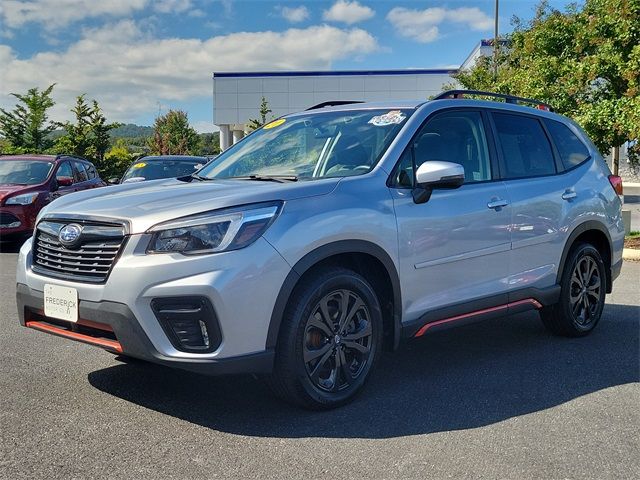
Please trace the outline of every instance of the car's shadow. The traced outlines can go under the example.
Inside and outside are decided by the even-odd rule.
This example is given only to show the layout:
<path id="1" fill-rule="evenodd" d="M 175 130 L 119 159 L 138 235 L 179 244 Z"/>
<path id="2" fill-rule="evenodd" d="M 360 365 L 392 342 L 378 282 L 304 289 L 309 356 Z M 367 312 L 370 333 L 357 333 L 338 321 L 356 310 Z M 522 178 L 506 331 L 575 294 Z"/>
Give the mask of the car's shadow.
<path id="1" fill-rule="evenodd" d="M 24 241 L 14 241 L 16 240 L 7 241 L 0 238 L 0 253 L 18 253 Z"/>
<path id="2" fill-rule="evenodd" d="M 437 333 L 419 340 L 408 341 L 398 352 L 385 354 L 363 395 L 345 407 L 324 413 L 310 412 L 292 407 L 275 399 L 264 385 L 251 377 L 208 377 L 138 362 L 131 362 L 90 373 L 89 381 L 95 388 L 144 407 L 212 429 L 241 435 L 276 437 L 385 438 L 484 426 L 517 416 L 550 408 L 586 394 L 614 386 L 639 381 L 638 355 L 640 344 L 638 306 L 607 305 L 601 324 L 589 337 L 576 339 L 558 338 L 545 333 L 536 313 L 524 314 Z"/>

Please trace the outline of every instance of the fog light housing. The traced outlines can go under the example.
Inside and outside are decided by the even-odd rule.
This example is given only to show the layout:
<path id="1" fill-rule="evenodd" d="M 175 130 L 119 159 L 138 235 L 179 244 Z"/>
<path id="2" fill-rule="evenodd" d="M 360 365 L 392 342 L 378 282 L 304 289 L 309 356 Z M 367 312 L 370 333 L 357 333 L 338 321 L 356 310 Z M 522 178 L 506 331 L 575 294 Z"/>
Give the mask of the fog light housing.
<path id="1" fill-rule="evenodd" d="M 217 317 L 209 299 L 201 296 L 188 296 L 184 297 L 166 297 L 156 298 L 151 301 L 151 307 L 158 321 L 174 347 L 180 351 L 192 353 L 209 353 L 216 350 L 219 346 L 222 338 Z"/>

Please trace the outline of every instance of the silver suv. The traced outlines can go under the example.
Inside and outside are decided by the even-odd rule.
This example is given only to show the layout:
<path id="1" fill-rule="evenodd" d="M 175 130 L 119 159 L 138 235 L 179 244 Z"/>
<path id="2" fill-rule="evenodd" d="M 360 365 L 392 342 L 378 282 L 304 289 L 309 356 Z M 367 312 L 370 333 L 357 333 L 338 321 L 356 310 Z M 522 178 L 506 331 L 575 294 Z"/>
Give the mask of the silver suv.
<path id="1" fill-rule="evenodd" d="M 451 91 L 432 101 L 323 106 L 275 120 L 245 138 L 194 174 L 185 177 L 130 184 L 72 194 L 56 200 L 40 213 L 34 235 L 20 250 L 17 275 L 17 301 L 21 323 L 27 327 L 94 345 L 118 354 L 207 374 L 264 373 L 278 396 L 308 408 L 331 408 L 349 401 L 362 389 L 383 348 L 396 349 L 402 340 L 490 317 L 538 309 L 544 325 L 555 334 L 580 337 L 589 333 L 600 319 L 605 299 L 621 269 L 624 230 L 621 215 L 621 181 L 613 175 L 593 144 L 576 124 L 533 101 L 508 97 L 505 102 L 471 100 Z"/>

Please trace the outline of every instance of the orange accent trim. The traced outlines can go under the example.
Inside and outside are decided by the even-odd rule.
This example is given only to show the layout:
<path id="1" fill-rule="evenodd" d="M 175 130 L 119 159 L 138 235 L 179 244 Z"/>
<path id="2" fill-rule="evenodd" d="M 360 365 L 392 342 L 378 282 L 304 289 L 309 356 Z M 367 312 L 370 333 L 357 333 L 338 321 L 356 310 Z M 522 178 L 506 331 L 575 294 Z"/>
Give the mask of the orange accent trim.
<path id="1" fill-rule="evenodd" d="M 542 305 L 536 300 L 532 298 L 528 298 L 514 302 L 492 307 L 447 318 L 426 324 L 418 330 L 418 332 L 413 336 L 419 337 L 425 334 L 428 329 L 435 326 L 471 317 L 482 314 L 489 313 L 525 304 L 532 304 L 537 309 L 542 308 Z"/>
<path id="2" fill-rule="evenodd" d="M 48 333 L 67 338 L 85 343 L 101 347 L 121 354 L 123 351 L 121 344 L 117 341 L 97 338 L 75 332 L 68 331 L 39 321 L 29 321 L 25 324 L 27 328 L 31 328 Z"/>

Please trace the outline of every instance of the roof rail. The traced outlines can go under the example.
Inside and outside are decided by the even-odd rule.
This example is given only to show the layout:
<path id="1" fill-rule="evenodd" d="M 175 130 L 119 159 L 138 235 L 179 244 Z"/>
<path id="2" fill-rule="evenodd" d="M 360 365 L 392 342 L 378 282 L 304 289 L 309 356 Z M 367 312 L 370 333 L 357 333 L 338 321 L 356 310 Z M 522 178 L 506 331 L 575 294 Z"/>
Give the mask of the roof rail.
<path id="1" fill-rule="evenodd" d="M 341 100 L 338 100 L 334 101 L 326 101 L 310 107 L 305 110 L 311 110 L 318 109 L 326 107 L 335 106 L 347 105 L 352 104 L 365 103 L 362 101 L 351 101 L 347 100 L 345 101 Z"/>
<path id="2" fill-rule="evenodd" d="M 554 109 L 548 104 L 538 100 L 498 93 L 474 90 L 448 90 L 434 97 L 433 100 L 448 99 L 457 99 L 464 98 L 465 95 L 479 96 L 487 96 L 497 98 L 504 99 L 506 103 L 515 104 L 530 104 L 541 110 L 554 111 Z"/>

